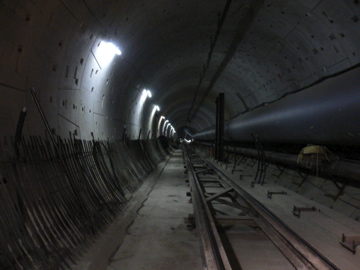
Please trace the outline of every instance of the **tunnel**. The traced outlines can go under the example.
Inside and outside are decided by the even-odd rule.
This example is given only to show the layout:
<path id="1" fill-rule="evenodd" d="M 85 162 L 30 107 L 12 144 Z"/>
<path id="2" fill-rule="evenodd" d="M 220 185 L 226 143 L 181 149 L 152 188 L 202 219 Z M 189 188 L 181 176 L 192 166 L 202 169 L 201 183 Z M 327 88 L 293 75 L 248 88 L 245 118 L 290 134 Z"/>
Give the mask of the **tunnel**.
<path id="1" fill-rule="evenodd" d="M 356 0 L 147 0 L 1 0 L 0 5 L 0 161 L 0 269 L 213 269 L 203 261 L 191 264 L 191 255 L 202 261 L 200 251 L 192 253 L 179 238 L 191 239 L 191 246 L 198 246 L 192 227 L 189 236 L 180 234 L 168 248 L 183 245 L 183 250 L 170 256 L 168 264 L 150 264 L 116 264 L 116 252 L 125 252 L 133 220 L 156 189 L 150 187 L 167 175 L 170 179 L 192 177 L 189 170 L 191 154 L 181 154 L 189 148 L 194 148 L 223 171 L 231 172 L 240 187 L 252 185 L 252 190 L 275 186 L 285 194 L 291 192 L 307 201 L 300 209 L 291 201 L 279 202 L 280 208 L 288 204 L 304 211 L 299 219 L 312 214 L 307 210 L 324 207 L 335 213 L 326 217 L 352 229 L 335 232 L 325 229 L 345 254 L 337 269 L 360 269 L 360 257 L 355 248 L 360 244 L 360 3 Z M 246 258 L 228 268 L 225 264 L 215 269 L 290 269 L 273 259 L 269 264 L 248 263 Z M 174 200 L 182 186 L 177 182 L 178 190 L 163 196 Z M 160 258 L 162 251 L 139 245 L 145 253 L 152 250 Z M 154 202 L 163 210 L 168 201 L 153 198 Z M 250 245 L 256 243 L 253 231 L 245 237 Z M 346 242 L 353 243 L 350 251 L 343 247 Z M 336 250 L 330 261 L 337 265 Z M 222 96 L 223 107 L 218 105 Z M 207 199 L 214 200 L 210 192 Z"/>

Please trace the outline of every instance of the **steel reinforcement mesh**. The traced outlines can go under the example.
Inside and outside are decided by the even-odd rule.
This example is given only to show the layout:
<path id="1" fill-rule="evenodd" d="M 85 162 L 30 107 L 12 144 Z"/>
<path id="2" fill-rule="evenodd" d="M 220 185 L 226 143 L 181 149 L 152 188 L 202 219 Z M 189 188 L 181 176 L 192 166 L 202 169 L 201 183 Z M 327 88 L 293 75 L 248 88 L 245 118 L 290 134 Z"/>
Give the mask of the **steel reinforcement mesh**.
<path id="1" fill-rule="evenodd" d="M 85 141 L 72 139 L 64 140 L 58 139 L 56 145 L 39 137 L 22 138 L 15 148 L 14 139 L 4 139 L 0 146 L 0 269 L 66 269 L 71 267 L 93 242 L 105 226 L 113 221 L 121 212 L 130 197 L 141 185 L 145 177 L 156 168 L 157 164 L 165 158 L 166 152 L 158 140 L 109 142 L 105 141 Z"/>

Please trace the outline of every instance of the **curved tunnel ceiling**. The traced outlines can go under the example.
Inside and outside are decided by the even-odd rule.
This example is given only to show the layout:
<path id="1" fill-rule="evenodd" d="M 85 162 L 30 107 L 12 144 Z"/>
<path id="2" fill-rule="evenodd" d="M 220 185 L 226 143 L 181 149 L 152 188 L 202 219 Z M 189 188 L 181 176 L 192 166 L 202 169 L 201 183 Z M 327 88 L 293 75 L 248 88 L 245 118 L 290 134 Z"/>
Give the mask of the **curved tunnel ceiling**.
<path id="1" fill-rule="evenodd" d="M 348 0 L 342 1 L 287 1 L 283 0 L 211 1 L 192 0 L 174 1 L 103 1 L 89 0 L 77 1 L 61 0 L 45 1 L 0 1 L 1 25 L 0 55 L 4 61 L 0 64 L 1 104 L 1 125 L 9 127 L 1 135 L 12 135 L 20 108 L 26 105 L 30 111 L 37 111 L 28 91 L 29 87 L 35 87 L 42 106 L 56 134 L 65 137 L 76 129 L 76 135 L 88 140 L 92 131 L 98 139 L 121 138 L 125 126 L 132 138 L 136 138 L 155 104 L 161 107 L 160 115 L 165 115 L 176 129 L 188 127 L 191 131 L 200 131 L 214 124 L 215 118 L 215 98 L 220 91 L 226 93 L 226 119 L 231 118 L 256 106 L 279 99 L 285 94 L 307 86 L 316 81 L 356 65 L 360 62 L 360 33 L 359 28 L 360 6 L 359 1 Z M 101 41 L 111 41 L 121 49 L 122 55 L 116 56 L 111 63 L 102 63 L 98 53 Z M 29 114 L 25 133 L 32 135 L 43 134 L 44 130 L 38 114 Z M 146 101 L 142 112 L 136 110 L 144 88 L 152 90 L 151 102 Z M 8 104 L 10 98 L 13 102 Z"/>

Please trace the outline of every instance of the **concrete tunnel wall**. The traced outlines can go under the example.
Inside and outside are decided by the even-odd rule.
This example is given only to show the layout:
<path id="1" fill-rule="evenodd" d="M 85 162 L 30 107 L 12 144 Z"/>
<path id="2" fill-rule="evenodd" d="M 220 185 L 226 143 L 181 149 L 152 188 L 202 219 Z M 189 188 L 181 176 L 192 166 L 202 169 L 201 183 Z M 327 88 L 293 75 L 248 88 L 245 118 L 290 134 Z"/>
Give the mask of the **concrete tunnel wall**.
<path id="1" fill-rule="evenodd" d="M 38 98 L 52 129 L 52 133 L 66 139 L 71 134 L 80 139 L 90 140 L 93 132 L 95 139 L 122 139 L 125 128 L 130 139 L 137 139 L 141 128 L 141 138 L 145 138 L 152 126 L 152 121 L 159 121 L 159 113 L 154 109 L 156 104 L 143 92 L 146 86 L 134 69 L 133 63 L 129 63 L 122 56 L 108 55 L 108 48 L 102 48 L 103 44 L 111 39 L 107 33 L 111 29 L 104 29 L 84 3 L 77 3 L 74 7 L 72 2 L 51 1 L 37 2 L 22 1 L 18 2 L 5 1 L 1 3 L 2 36 L 1 53 L 3 61 L 1 67 L 1 136 L 14 136 L 18 117 L 22 107 L 27 107 L 27 116 L 23 134 L 45 136 L 45 128 L 29 91 L 30 86 L 35 88 Z M 151 137 L 155 136 L 156 130 L 152 130 Z M 76 14 L 70 12 L 72 8 Z M 4 27 L 9 24 L 13 27 Z"/>
<path id="2" fill-rule="evenodd" d="M 1 239 L 7 239 L 8 245 L 1 244 L 0 265 L 3 269 L 43 267 L 73 263 L 92 237 L 121 210 L 126 200 L 126 195 L 134 192 L 144 179 L 167 154 L 160 140 L 154 139 L 160 135 L 164 121 L 158 122 L 163 115 L 169 120 L 181 136 L 185 129 L 194 133 L 215 125 L 215 98 L 221 91 L 226 93 L 226 119 L 232 118 L 264 103 L 275 101 L 287 94 L 310 85 L 318 80 L 358 65 L 360 59 L 359 2 L 351 0 L 339 1 L 287 1 L 283 0 L 207 1 L 203 0 L 165 1 L 141 1 L 51 0 L 15 1 L 0 1 L 0 85 L 1 186 Z M 52 134 L 61 138 L 56 147 L 50 142 L 38 110 L 29 90 L 33 86 L 50 126 Z M 20 153 L 16 153 L 13 143 L 20 111 L 24 107 L 28 108 L 23 131 L 24 140 L 19 143 Z M 111 40 L 123 53 L 107 62 L 102 56 L 101 45 Z M 143 89 L 151 90 L 152 98 L 144 98 Z M 156 104 L 161 111 L 154 110 Z"/>
<path id="3" fill-rule="evenodd" d="M 24 130 L 25 135 L 44 135 L 44 128 L 28 90 L 31 86 L 36 89 L 41 104 L 55 134 L 65 137 L 76 130 L 77 138 L 91 140 L 91 132 L 99 139 L 121 139 L 125 125 L 131 139 L 137 138 L 141 127 L 143 135 L 148 133 L 148 123 L 154 105 L 159 105 L 162 113 L 177 128 L 188 126 L 199 131 L 214 124 L 215 98 L 218 92 L 226 92 L 226 120 L 264 103 L 279 99 L 285 94 L 304 87 L 322 78 L 342 71 L 359 63 L 359 2 L 349 1 L 251 1 L 231 2 L 226 10 L 224 1 L 185 1 L 177 3 L 145 3 L 134 1 L 1 1 L 1 62 L 0 66 L 1 82 L 1 136 L 13 135 L 20 110 L 24 105 L 29 109 Z M 109 63 L 104 63 L 98 45 L 105 41 L 112 41 L 123 52 Z M 147 100 L 141 113 L 137 109 L 144 88 L 151 89 L 153 97 Z M 225 16 L 222 24 L 218 23 Z"/>

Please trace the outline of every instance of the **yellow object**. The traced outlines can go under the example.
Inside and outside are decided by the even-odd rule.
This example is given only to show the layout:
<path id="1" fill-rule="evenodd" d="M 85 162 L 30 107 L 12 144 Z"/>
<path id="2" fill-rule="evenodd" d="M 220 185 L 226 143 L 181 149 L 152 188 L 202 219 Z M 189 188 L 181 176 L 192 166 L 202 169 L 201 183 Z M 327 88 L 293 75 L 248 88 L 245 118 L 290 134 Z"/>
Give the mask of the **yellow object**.
<path id="1" fill-rule="evenodd" d="M 326 160 L 330 162 L 334 162 L 338 161 L 339 158 L 335 155 L 329 150 L 324 146 L 316 145 L 308 145 L 302 149 L 298 156 L 298 164 L 301 159 L 307 159 L 311 158 L 322 159 Z"/>
<path id="2" fill-rule="evenodd" d="M 300 153 L 300 154 L 307 155 L 312 154 L 316 154 L 325 155 L 327 148 L 322 146 L 316 145 L 309 145 L 311 146 L 304 147 Z"/>
<path id="3" fill-rule="evenodd" d="M 305 147 L 304 147 L 299 154 L 298 157 L 297 163 L 305 166 L 309 169 L 311 169 L 313 165 L 312 161 L 316 161 L 316 166 L 318 171 L 318 165 L 319 160 L 323 161 L 325 160 L 329 162 L 335 162 L 339 160 L 340 159 L 324 146 L 316 145 L 309 145 Z"/>

